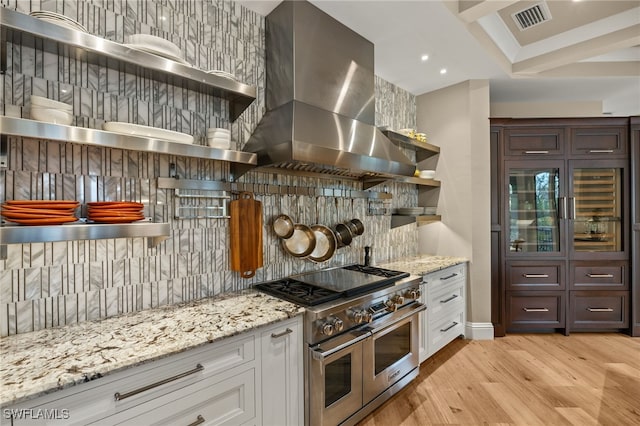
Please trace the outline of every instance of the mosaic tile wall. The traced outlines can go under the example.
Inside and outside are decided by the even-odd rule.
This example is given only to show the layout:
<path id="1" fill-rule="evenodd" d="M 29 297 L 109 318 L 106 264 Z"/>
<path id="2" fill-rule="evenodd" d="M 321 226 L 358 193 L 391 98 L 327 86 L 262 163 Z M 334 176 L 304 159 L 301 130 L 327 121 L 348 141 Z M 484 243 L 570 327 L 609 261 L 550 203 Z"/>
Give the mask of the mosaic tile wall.
<path id="1" fill-rule="evenodd" d="M 174 191 L 157 188 L 156 177 L 169 176 L 169 166 L 174 163 L 180 177 L 201 180 L 228 180 L 228 163 L 161 154 L 129 151 L 42 140 L 8 137 L 9 168 L 0 172 L 0 199 L 75 199 L 83 202 L 79 215 L 85 217 L 84 203 L 91 201 L 131 200 L 145 203 L 145 214 L 156 222 L 169 222 L 171 237 L 154 248 L 148 248 L 146 238 L 132 238 L 7 245 L 7 260 L 0 260 L 0 336 L 91 320 L 246 288 L 255 283 L 318 268 L 362 261 L 364 245 L 374 246 L 374 258 L 380 261 L 416 254 L 418 246 L 415 224 L 391 230 L 389 216 L 367 216 L 367 200 L 338 197 L 277 196 L 255 193 L 264 206 L 264 265 L 250 281 L 229 270 L 229 232 L 227 219 L 174 219 Z M 73 103 L 74 125 L 99 129 L 104 121 L 125 121 L 194 134 L 200 144 L 208 127 L 230 127 L 235 148 L 241 149 L 264 112 L 264 18 L 232 2 L 216 0 L 154 1 L 110 0 L 1 0 L 2 6 L 26 13 L 32 10 L 47 10 L 65 14 L 86 26 L 90 32 L 114 41 L 123 41 L 128 34 L 145 33 L 161 36 L 182 47 L 188 61 L 201 69 L 222 69 L 233 72 L 243 81 L 258 88 L 257 100 L 232 124 L 228 119 L 228 105 L 221 99 L 19 45 L 7 47 L 7 71 L 2 77 L 0 97 L 3 114 L 29 118 L 29 95 L 34 94 Z M 320 264 L 287 256 L 270 228 L 271 219 L 281 213 L 290 214 L 298 223 L 331 225 L 356 217 L 362 219 L 367 230 L 348 247 L 340 249 L 331 261 Z M 377 123 L 399 128 L 415 126 L 415 97 L 376 77 Z M 362 190 L 360 182 L 250 172 L 242 179 L 246 183 Z M 417 191 L 413 185 L 391 184 L 372 190 L 393 192 L 393 207 L 417 204 Z"/>

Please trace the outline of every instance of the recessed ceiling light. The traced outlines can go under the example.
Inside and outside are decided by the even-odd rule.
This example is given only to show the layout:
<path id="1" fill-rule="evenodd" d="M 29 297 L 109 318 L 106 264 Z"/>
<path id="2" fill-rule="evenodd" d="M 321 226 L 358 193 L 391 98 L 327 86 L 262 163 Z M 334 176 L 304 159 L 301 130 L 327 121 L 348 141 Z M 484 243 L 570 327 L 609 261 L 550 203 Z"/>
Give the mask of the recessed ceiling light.
<path id="1" fill-rule="evenodd" d="M 427 54 L 423 54 L 421 57 L 421 59 L 423 62 L 428 60 L 429 59 L 429 55 Z"/>
<path id="2" fill-rule="evenodd" d="M 447 69 L 445 68 L 443 68 L 439 71 L 441 72 L 439 73 L 443 75 L 447 73 Z"/>

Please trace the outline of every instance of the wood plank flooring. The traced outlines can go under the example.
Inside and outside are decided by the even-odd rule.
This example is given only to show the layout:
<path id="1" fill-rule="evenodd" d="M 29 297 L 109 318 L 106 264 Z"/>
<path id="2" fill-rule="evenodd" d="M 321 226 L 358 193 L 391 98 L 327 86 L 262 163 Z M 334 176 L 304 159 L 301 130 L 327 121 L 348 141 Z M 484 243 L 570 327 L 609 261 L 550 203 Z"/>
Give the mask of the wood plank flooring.
<path id="1" fill-rule="evenodd" d="M 640 338 L 632 338 L 623 334 L 575 333 L 569 336 L 557 334 L 513 334 L 491 341 L 456 340 L 422 364 L 419 377 L 410 385 L 362 421 L 358 426 L 414 426 L 455 424 L 462 425 L 640 425 Z"/>

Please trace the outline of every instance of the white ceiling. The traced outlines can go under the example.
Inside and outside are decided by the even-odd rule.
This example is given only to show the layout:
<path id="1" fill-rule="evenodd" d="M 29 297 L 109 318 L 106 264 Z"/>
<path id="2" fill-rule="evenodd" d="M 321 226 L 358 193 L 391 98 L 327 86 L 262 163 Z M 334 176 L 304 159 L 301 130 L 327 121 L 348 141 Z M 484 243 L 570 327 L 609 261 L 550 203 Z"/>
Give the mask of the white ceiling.
<path id="1" fill-rule="evenodd" d="M 418 95 L 471 79 L 490 79 L 491 102 L 566 102 L 595 101 L 602 102 L 602 113 L 619 116 L 640 115 L 640 2 L 616 0 L 546 0 L 553 19 L 524 31 L 535 31 L 535 37 L 523 37 L 508 20 L 510 13 L 539 2 L 506 0 L 425 0 L 403 1 L 381 0 L 310 0 L 314 5 L 374 43 L 375 47 L 375 73 L 384 79 L 414 94 Z M 237 2 L 265 16 L 279 4 L 280 0 L 238 0 Z M 420 61 L 423 54 L 430 55 L 426 62 Z M 448 71 L 443 75 L 439 72 L 443 67 Z"/>

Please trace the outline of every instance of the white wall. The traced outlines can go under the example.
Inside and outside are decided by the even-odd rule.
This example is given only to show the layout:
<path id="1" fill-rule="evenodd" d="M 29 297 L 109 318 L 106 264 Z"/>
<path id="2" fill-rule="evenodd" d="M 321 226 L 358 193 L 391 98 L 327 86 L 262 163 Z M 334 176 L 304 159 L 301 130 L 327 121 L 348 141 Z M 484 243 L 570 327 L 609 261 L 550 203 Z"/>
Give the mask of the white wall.
<path id="1" fill-rule="evenodd" d="M 499 117 L 516 118 L 547 117 L 602 117 L 603 105 L 602 101 L 583 101 L 581 102 L 493 102 L 490 106 L 490 116 L 495 118 Z"/>
<path id="2" fill-rule="evenodd" d="M 428 134 L 429 142 L 441 147 L 436 169 L 436 178 L 442 181 L 438 203 L 438 213 L 442 215 L 442 221 L 419 227 L 419 252 L 425 254 L 464 256 L 470 260 L 470 285 L 468 289 L 467 321 L 490 328 L 491 318 L 491 296 L 490 265 L 491 257 L 490 234 L 490 136 L 489 116 L 490 112 L 489 85 L 488 80 L 471 80 L 417 97 L 417 129 Z"/>

